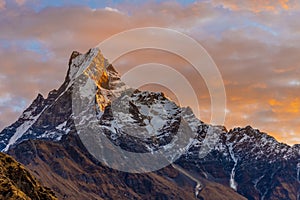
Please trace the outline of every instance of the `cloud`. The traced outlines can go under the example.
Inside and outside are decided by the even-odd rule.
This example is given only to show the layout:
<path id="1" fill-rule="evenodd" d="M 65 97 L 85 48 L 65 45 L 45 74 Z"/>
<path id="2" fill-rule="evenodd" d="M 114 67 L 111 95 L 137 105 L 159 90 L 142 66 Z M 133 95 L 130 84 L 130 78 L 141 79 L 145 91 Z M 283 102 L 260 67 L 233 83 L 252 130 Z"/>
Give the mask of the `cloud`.
<path id="1" fill-rule="evenodd" d="M 103 8 L 108 11 L 120 13 L 120 11 L 118 9 L 109 7 L 107 7 Z"/>
<path id="2" fill-rule="evenodd" d="M 209 2 L 196 3 L 183 6 L 175 2 L 149 3 L 138 5 L 119 4 L 112 7 L 93 9 L 81 6 L 58 7 L 46 8 L 38 12 L 29 8 L 22 10 L 15 8 L 6 9 L 0 12 L 0 60 L 1 64 L 0 73 L 0 103 L 7 95 L 15 99 L 23 99 L 27 106 L 35 97 L 39 91 L 46 96 L 48 91 L 58 87 L 64 79 L 69 56 L 73 50 L 85 52 L 113 34 L 136 27 L 155 26 L 172 28 L 183 32 L 199 41 L 213 58 L 220 70 L 226 86 L 229 113 L 226 122 L 227 128 L 250 125 L 271 133 L 280 140 L 291 143 L 300 143 L 294 139 L 300 134 L 299 121 L 300 115 L 299 111 L 298 86 L 300 74 L 299 59 L 300 45 L 300 22 L 293 20 L 300 15 L 294 1 L 254 1 L 250 0 L 242 1 L 234 1 L 214 0 L 213 3 Z M 169 65 L 173 67 L 188 78 L 199 95 L 201 120 L 210 121 L 210 101 L 208 91 L 203 80 L 187 62 L 175 56 L 164 52 L 147 50 L 138 52 L 134 52 L 121 58 L 114 63 L 118 69 L 123 73 L 133 66 L 149 62 L 156 62 Z M 16 101 L 12 101 L 9 108 L 1 107 L 0 121 L 3 127 L 14 120 L 21 113 L 12 109 L 24 106 Z M 25 71 L 27 76 L 22 75 Z M 190 105 L 195 107 L 199 105 Z"/>
<path id="3" fill-rule="evenodd" d="M 4 0 L 0 0 L 0 10 L 5 9 L 6 5 L 6 1 Z"/>
<path id="4" fill-rule="evenodd" d="M 257 13 L 257 12 L 261 12 L 268 11 L 277 12 L 281 10 L 288 10 L 293 9 L 298 6 L 299 6 L 299 2 L 296 0 L 258 0 L 260 1 L 246 0 L 242 1 L 238 0 L 213 0 L 214 4 L 217 5 L 221 5 L 232 10 L 238 11 L 239 10 L 246 10 L 251 11 Z"/>
<path id="5" fill-rule="evenodd" d="M 21 6 L 25 4 L 26 2 L 26 0 L 16 0 L 14 1 L 18 4 L 17 5 Z"/>

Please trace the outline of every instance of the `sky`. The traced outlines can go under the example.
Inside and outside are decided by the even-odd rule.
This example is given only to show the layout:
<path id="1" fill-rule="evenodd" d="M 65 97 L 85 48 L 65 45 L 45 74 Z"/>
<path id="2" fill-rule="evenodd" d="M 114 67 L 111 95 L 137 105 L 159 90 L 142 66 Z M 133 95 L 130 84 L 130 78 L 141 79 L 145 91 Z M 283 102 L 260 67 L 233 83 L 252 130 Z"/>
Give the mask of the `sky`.
<path id="1" fill-rule="evenodd" d="M 192 1 L 188 0 L 174 1 L 135 1 L 59 0 L 46 1 L 42 0 L 0 0 L 0 130 L 14 122 L 40 92 L 46 98 L 49 91 L 60 86 L 64 80 L 68 67 L 68 61 L 72 51 L 76 50 L 84 53 L 102 41 L 117 33 L 134 28 L 154 26 L 174 29 L 188 35 L 198 41 L 207 51 L 217 65 L 224 81 L 227 98 L 226 119 L 225 124 L 228 129 L 250 125 L 270 134 L 280 141 L 292 145 L 300 142 L 300 20 L 300 6 L 298 0 L 210 0 Z M 122 74 L 131 67 L 141 63 L 154 62 L 166 64 L 180 71 L 193 84 L 198 96 L 201 120 L 210 121 L 210 97 L 204 82 L 200 77 L 196 75 L 189 63 L 167 52 L 148 50 L 129 53 L 113 63 Z M 167 88 L 155 87 L 164 90 L 168 93 Z"/>

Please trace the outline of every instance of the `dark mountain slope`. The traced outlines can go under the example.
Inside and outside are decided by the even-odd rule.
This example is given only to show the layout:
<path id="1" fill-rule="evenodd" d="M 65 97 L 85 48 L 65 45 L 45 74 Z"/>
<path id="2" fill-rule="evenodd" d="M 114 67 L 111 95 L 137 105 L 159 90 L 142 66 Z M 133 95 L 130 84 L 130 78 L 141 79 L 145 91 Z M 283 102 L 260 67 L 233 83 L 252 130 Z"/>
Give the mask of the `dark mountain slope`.
<path id="1" fill-rule="evenodd" d="M 23 142 L 10 150 L 9 153 L 32 170 L 39 179 L 46 185 L 54 190 L 60 199 L 196 199 L 194 190 L 196 183 L 188 177 L 177 170 L 170 166 L 156 172 L 141 174 L 133 174 L 117 171 L 104 166 L 92 157 L 85 149 L 79 138 L 76 134 L 69 134 L 63 138 L 60 142 L 42 141 L 37 141 L 31 140 Z M 211 200 L 220 199 L 245 199 L 227 186 L 206 180 L 204 188 L 198 197 L 203 196 L 203 199 Z"/>

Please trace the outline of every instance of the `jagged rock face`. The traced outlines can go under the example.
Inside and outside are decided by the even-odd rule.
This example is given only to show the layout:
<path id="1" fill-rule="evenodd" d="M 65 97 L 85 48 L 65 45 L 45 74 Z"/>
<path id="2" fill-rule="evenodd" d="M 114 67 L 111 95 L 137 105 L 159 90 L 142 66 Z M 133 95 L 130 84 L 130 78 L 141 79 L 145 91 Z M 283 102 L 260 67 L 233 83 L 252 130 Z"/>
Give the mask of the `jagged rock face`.
<path id="1" fill-rule="evenodd" d="M 214 184 L 220 184 L 226 188 L 231 187 L 229 194 L 236 194 L 234 190 L 248 199 L 296 199 L 299 194 L 300 146 L 296 144 L 292 147 L 278 142 L 273 138 L 250 127 L 238 128 L 228 131 L 225 127 L 208 125 L 197 119 L 189 108 L 181 108 L 165 97 L 163 93 L 144 92 L 129 88 L 120 79 L 119 75 L 103 56 L 98 49 L 92 49 L 86 55 L 73 51 L 69 64 L 69 69 L 64 84 L 57 90 L 51 91 L 45 100 L 40 94 L 32 104 L 15 123 L 0 133 L 0 148 L 5 151 L 9 150 L 21 162 L 38 171 L 43 170 L 35 166 L 40 162 L 51 171 L 59 176 L 59 181 L 67 180 L 83 186 L 87 194 L 92 191 L 80 181 L 71 178 L 75 172 L 65 172 L 66 166 L 79 173 L 73 165 L 76 158 L 76 153 L 71 153 L 72 147 L 65 145 L 64 139 L 73 134 L 84 134 L 87 124 L 96 123 L 100 130 L 99 134 L 103 134 L 114 144 L 126 151 L 141 153 L 154 152 L 162 148 L 171 149 L 176 138 L 186 137 L 188 142 L 180 153 L 176 164 L 193 173 L 197 177 Z M 157 195 L 162 199 L 171 194 L 158 190 L 154 193 L 147 190 L 147 187 L 157 187 L 151 178 L 140 188 L 133 189 L 132 198 L 147 197 L 148 193 L 152 195 Z M 50 161 L 62 158 L 67 155 L 72 159 L 71 166 L 54 163 Z M 135 187 L 144 183 L 139 177 L 137 181 L 132 180 L 121 182 L 127 192 L 128 184 Z M 74 116 L 74 96 L 76 103 L 88 105 L 86 110 L 82 110 Z M 77 151 L 85 151 L 84 155 L 90 158 L 83 144 L 76 142 Z M 199 197 L 207 199 L 209 195 L 204 189 L 200 192 Z M 103 191 L 102 198 L 112 197 L 112 192 Z M 90 93 L 86 92 L 91 88 L 95 88 L 94 97 L 89 99 Z M 91 175 L 85 170 L 82 177 L 87 175 L 91 180 L 95 174 Z M 93 109 L 96 116 L 87 115 L 89 109 Z M 64 152 L 62 156 L 58 151 L 53 152 L 52 148 L 57 148 Z M 189 130 L 193 134 L 185 134 L 180 130 Z M 35 145 L 29 145 L 28 139 L 39 141 L 32 141 Z M 117 178 L 125 175 L 115 172 Z M 180 180 L 174 178 L 173 182 L 179 184 Z M 53 153 L 52 157 L 47 157 L 49 152 Z M 94 168 L 100 171 L 99 164 Z M 55 190 L 62 195 L 63 191 Z M 79 81 L 79 87 L 74 84 Z M 140 131 L 135 131 L 138 125 Z M 164 176 L 159 173 L 154 176 Z M 127 177 L 133 176 L 125 173 Z M 125 98 L 127 103 L 123 104 Z M 205 186 L 210 189 L 209 184 Z M 95 195 L 96 188 L 92 196 Z"/>
<path id="2" fill-rule="evenodd" d="M 227 133 L 220 135 L 219 142 L 215 149 L 210 152 L 207 156 L 201 159 L 198 158 L 199 149 L 194 147 L 189 150 L 190 153 L 185 155 L 175 162 L 189 170 L 194 171 L 209 179 L 225 184 L 228 184 L 239 193 L 249 199 L 297 199 L 297 194 L 299 198 L 299 187 L 300 189 L 299 175 L 297 175 L 297 163 L 299 163 L 299 150 L 296 144 L 292 147 L 278 142 L 272 137 L 248 126 L 245 128 L 239 128 L 231 130 Z"/>
<path id="3" fill-rule="evenodd" d="M 260 198 L 267 199 L 297 199 L 297 191 L 300 187 L 300 185 L 297 181 L 297 164 L 299 161 L 299 149 L 297 150 L 285 144 L 279 143 L 272 137 L 258 131 L 249 127 L 242 129 L 235 129 L 229 132 L 227 139 L 227 143 L 232 143 L 232 153 L 236 159 L 237 166 L 235 174 L 236 180 L 239 184 L 238 189 L 241 193 L 250 199 L 256 192 Z M 250 186 L 249 182 L 255 184 Z"/>
<path id="4" fill-rule="evenodd" d="M 25 199 L 48 200 L 52 200 L 57 199 L 54 194 L 51 190 L 40 185 L 40 184 L 22 165 L 6 154 L 0 153 L 0 193 L 0 199 Z"/>

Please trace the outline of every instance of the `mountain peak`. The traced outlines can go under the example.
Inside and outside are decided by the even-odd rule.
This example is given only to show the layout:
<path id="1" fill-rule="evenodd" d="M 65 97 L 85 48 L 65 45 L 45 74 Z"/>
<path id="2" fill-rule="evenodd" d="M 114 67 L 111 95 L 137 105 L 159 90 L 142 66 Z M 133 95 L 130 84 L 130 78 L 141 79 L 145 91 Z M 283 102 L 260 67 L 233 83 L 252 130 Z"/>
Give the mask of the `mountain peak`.
<path id="1" fill-rule="evenodd" d="M 69 67 L 66 79 L 67 84 L 70 85 L 80 76 L 83 74 L 92 79 L 96 85 L 100 88 L 109 89 L 113 89 L 110 87 L 114 87 L 112 83 L 120 82 L 120 77 L 118 73 L 114 68 L 103 55 L 99 48 L 91 48 L 87 53 L 83 54 L 76 51 L 73 51 L 70 57 L 69 63 Z"/>
<path id="2" fill-rule="evenodd" d="M 44 100 L 45 100 L 42 94 L 38 93 L 38 94 L 35 100 L 34 101 L 38 103 L 43 101 Z"/>
<path id="3" fill-rule="evenodd" d="M 83 54 L 77 51 L 73 51 L 69 59 L 68 67 L 69 66 L 72 64 L 72 60 L 76 58 L 78 56 Z"/>
<path id="4" fill-rule="evenodd" d="M 83 54 L 76 51 L 73 51 L 70 57 L 69 62 L 69 68 L 67 74 L 66 81 L 71 81 L 75 79 L 80 75 L 90 68 L 95 69 L 102 71 L 108 67 L 109 65 L 108 61 L 104 57 L 99 48 L 91 48 L 87 53 Z"/>

